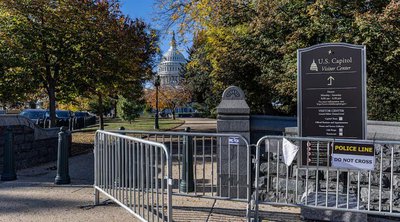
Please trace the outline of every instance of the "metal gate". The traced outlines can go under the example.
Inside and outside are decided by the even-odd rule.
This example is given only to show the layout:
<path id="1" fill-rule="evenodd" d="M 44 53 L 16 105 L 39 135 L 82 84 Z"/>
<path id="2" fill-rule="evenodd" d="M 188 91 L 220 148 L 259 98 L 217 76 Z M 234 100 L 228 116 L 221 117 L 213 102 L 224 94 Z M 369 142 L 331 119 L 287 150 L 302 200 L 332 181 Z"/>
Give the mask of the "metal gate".
<path id="1" fill-rule="evenodd" d="M 172 204 L 173 198 L 179 196 L 188 198 L 193 197 L 221 200 L 233 200 L 246 203 L 242 218 L 248 220 L 252 217 L 251 205 L 252 175 L 251 147 L 246 139 L 242 135 L 232 134 L 198 133 L 186 132 L 154 132 L 121 130 L 109 132 L 98 131 L 96 135 L 95 147 L 95 176 L 95 190 L 104 193 L 130 212 L 141 219 L 151 221 L 167 219 L 174 220 L 174 208 L 176 204 Z M 154 201 L 155 196 L 160 198 L 164 196 L 168 200 L 168 204 L 154 206 L 159 200 Z M 167 171 L 150 170 L 156 164 L 162 165 L 161 169 L 168 167 Z M 162 181 L 165 172 L 167 172 L 168 183 L 154 183 L 154 181 Z M 146 165 L 145 169 L 141 169 L 142 164 Z M 95 199 L 98 203 L 98 193 Z M 163 155 L 160 161 L 154 162 L 160 158 Z M 167 193 L 163 190 L 167 187 Z M 168 209 L 164 213 L 164 207 Z M 161 200 L 161 204 L 165 202 Z"/>
<path id="2" fill-rule="evenodd" d="M 94 188 L 95 192 L 95 205 L 99 204 L 99 196 L 100 192 L 112 200 L 143 221 L 172 221 L 172 181 L 171 177 L 172 173 L 172 164 L 169 153 L 165 145 L 159 143 L 109 132 L 101 131 L 97 131 L 95 137 L 94 160 L 95 164 L 94 168 L 95 172 Z"/>
<path id="3" fill-rule="evenodd" d="M 300 166 L 299 160 L 295 159 L 291 166 L 286 166 L 283 161 L 282 145 L 284 136 L 264 136 L 257 142 L 256 149 L 255 203 L 255 218 L 259 219 L 259 204 L 267 204 L 293 206 L 305 206 L 314 208 L 331 209 L 345 211 L 363 212 L 370 214 L 400 217 L 400 141 L 379 141 L 315 138 L 285 137 L 292 143 L 300 147 L 303 141 L 316 144 L 316 158 L 328 158 L 327 164 L 320 165 L 320 159 L 315 166 Z M 371 143 L 375 148 L 375 166 L 373 171 L 339 169 L 331 167 L 329 163 L 331 148 L 336 143 Z"/>

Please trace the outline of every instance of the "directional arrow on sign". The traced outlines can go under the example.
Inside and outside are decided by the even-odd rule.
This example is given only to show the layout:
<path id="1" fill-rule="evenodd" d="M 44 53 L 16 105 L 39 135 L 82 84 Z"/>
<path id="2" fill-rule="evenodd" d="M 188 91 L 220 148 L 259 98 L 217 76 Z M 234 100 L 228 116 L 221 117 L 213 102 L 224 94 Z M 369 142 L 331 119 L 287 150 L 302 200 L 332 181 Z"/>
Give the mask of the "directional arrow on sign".
<path id="1" fill-rule="evenodd" d="M 333 81 L 334 80 L 336 80 L 331 76 L 330 76 L 326 79 L 329 81 L 328 86 L 331 86 Z"/>

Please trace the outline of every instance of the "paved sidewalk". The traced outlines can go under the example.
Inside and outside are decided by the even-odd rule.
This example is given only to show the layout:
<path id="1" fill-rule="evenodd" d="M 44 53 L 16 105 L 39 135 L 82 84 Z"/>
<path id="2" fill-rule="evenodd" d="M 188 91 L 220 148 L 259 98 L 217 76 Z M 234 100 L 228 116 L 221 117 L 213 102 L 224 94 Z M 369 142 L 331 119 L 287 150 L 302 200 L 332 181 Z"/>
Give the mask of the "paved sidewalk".
<path id="1" fill-rule="evenodd" d="M 55 221 L 80 221 L 84 222 L 93 221 L 102 221 L 106 222 L 115 221 L 138 221 L 126 211 L 117 205 L 108 201 L 103 198 L 102 200 L 105 205 L 93 207 L 93 190 L 92 186 L 93 182 L 93 154 L 88 154 L 70 158 L 70 167 L 71 185 L 54 185 L 54 179 L 56 175 L 55 162 L 38 167 L 22 170 L 17 173 L 19 180 L 6 182 L 0 182 L 0 221 L 12 222 L 15 221 L 30 221 L 34 222 Z"/>
<path id="2" fill-rule="evenodd" d="M 139 221 L 122 208 L 106 199 L 102 194 L 101 196 L 101 206 L 93 206 L 93 154 L 87 154 L 70 158 L 70 168 L 71 184 L 67 185 L 55 185 L 53 183 L 56 173 L 56 162 L 43 165 L 38 167 L 22 170 L 17 173 L 19 180 L 6 182 L 0 182 L 0 221 L 10 222 L 19 221 L 37 222 L 48 221 L 80 221 L 84 222 L 95 221 L 102 221 L 106 222 L 115 221 Z M 246 207 L 245 203 L 230 201 L 217 201 L 208 199 L 181 197 L 173 196 L 173 205 L 174 221 L 245 221 L 245 211 Z M 271 221 L 299 221 L 299 213 L 297 208 L 276 208 L 268 206 L 262 206 L 262 214 Z"/>
<path id="3" fill-rule="evenodd" d="M 216 131 L 216 125 L 217 121 L 216 119 L 204 118 L 178 118 L 184 120 L 185 122 L 184 124 L 174 129 L 173 131 L 185 131 L 183 130 L 187 127 L 190 127 L 192 132 L 208 132 L 215 133 Z"/>
<path id="4" fill-rule="evenodd" d="M 125 210 L 107 199 L 104 195 L 100 195 L 102 205 L 93 207 L 93 154 L 91 153 L 70 158 L 70 170 L 71 184 L 67 185 L 54 185 L 54 181 L 56 174 L 56 162 L 54 162 L 37 167 L 22 170 L 17 172 L 18 180 L 14 181 L 4 182 L 0 181 L 0 222 L 29 221 L 35 222 L 50 221 L 80 221 L 84 222 L 97 221 L 103 222 L 134 221 L 140 221 Z M 217 201 L 209 199 L 193 198 L 173 196 L 173 209 L 174 221 L 245 221 L 246 207 L 246 203 L 231 201 Z M 270 221 L 300 221 L 299 212 L 299 208 L 260 206 L 261 214 Z M 216 120 L 195 118 L 185 118 L 186 123 L 176 130 L 180 131 L 187 127 L 191 127 L 193 131 L 202 132 L 206 131 L 211 132 L 215 131 Z"/>

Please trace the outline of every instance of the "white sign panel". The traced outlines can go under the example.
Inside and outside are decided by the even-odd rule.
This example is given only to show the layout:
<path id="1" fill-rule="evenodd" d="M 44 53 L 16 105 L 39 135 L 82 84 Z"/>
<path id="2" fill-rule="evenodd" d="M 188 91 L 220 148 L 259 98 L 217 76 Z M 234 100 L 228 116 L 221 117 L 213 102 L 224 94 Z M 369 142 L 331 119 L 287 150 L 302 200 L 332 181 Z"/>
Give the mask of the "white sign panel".
<path id="1" fill-rule="evenodd" d="M 335 143 L 332 150 L 331 161 L 332 167 L 337 168 L 347 169 L 362 170 L 374 170 L 375 163 L 374 148 L 373 144 L 364 144 L 342 143 Z"/>
<path id="2" fill-rule="evenodd" d="M 229 144 L 232 145 L 239 145 L 239 137 L 229 137 Z"/>
<path id="3" fill-rule="evenodd" d="M 352 155 L 342 154 L 332 154 L 332 167 L 337 168 L 351 169 L 360 170 L 374 170 L 375 161 L 375 157 L 373 156 Z"/>

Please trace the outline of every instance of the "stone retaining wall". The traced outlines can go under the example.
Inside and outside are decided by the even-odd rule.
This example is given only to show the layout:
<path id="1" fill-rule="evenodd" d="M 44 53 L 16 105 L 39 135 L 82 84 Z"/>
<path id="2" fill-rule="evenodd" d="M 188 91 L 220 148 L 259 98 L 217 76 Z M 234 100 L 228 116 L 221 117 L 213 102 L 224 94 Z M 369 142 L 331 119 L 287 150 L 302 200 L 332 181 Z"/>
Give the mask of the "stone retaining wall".
<path id="1" fill-rule="evenodd" d="M 2 174 L 4 158 L 3 154 L 4 152 L 5 132 L 7 127 L 11 128 L 13 133 L 13 148 L 15 152 L 14 154 L 16 163 L 16 168 L 19 169 L 26 168 L 48 162 L 56 160 L 57 158 L 58 136 L 59 128 L 43 129 L 38 127 L 30 120 L 25 117 L 17 115 L 0 115 L 0 172 Z"/>
<path id="2" fill-rule="evenodd" d="M 278 116 L 264 115 L 251 115 L 250 118 L 250 130 L 251 142 L 252 144 L 256 144 L 258 140 L 262 137 L 266 135 L 284 135 L 286 129 L 284 128 L 297 126 L 297 118 L 295 117 Z"/>
<path id="3" fill-rule="evenodd" d="M 316 170 L 309 170 L 307 185 L 306 184 L 306 169 L 298 169 L 296 158 L 288 170 L 289 177 L 286 174 L 287 170 L 286 166 L 282 161 L 282 153 L 278 156 L 275 148 L 269 151 L 261 152 L 260 162 L 260 178 L 259 182 L 260 192 L 259 198 L 261 201 L 274 202 L 305 203 L 314 204 L 316 196 L 318 204 L 325 205 L 326 200 L 329 206 L 336 204 L 336 186 L 338 186 L 338 191 L 339 198 L 338 203 L 339 207 L 347 204 L 347 193 L 342 193 L 345 179 L 342 173 L 337 174 L 336 170 L 332 168 L 327 176 L 326 170 L 319 175 L 320 181 L 320 190 L 317 197 L 316 192 Z M 400 212 L 400 145 L 381 145 L 376 145 L 375 156 L 375 170 L 371 172 L 371 179 L 367 171 L 361 171 L 359 175 L 354 171 L 350 171 L 348 183 L 349 185 L 349 208 L 355 208 L 357 205 L 357 197 L 360 201 L 360 209 L 367 209 L 369 200 L 370 210 L 379 210 L 379 201 L 382 207 L 382 211 L 389 211 L 391 188 L 393 191 L 393 211 Z M 383 140 L 396 141 L 400 140 L 400 123 L 395 122 L 375 121 L 368 121 L 368 133 L 367 139 L 372 140 Z M 297 127 L 286 128 L 286 136 L 297 136 Z M 287 178 L 288 195 L 286 200 L 286 180 Z M 380 170 L 382 166 L 382 175 L 380 175 Z M 393 163 L 392 160 L 392 148 L 393 150 Z M 278 159 L 280 164 L 277 166 Z M 339 177 L 339 183 L 336 181 Z M 370 193 L 370 199 L 367 198 Z M 358 182 L 360 186 L 358 190 Z M 278 188 L 278 192 L 274 191 Z M 295 194 L 297 189 L 297 197 Z"/>

